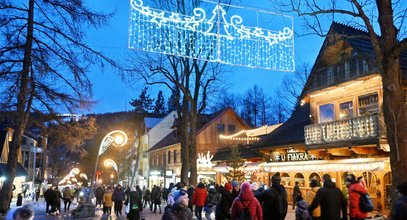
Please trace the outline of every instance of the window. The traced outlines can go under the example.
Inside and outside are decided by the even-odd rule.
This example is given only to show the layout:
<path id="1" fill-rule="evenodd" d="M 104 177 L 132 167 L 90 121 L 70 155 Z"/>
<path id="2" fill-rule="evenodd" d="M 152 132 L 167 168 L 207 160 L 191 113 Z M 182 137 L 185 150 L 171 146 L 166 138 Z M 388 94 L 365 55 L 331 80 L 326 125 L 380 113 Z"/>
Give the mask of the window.
<path id="1" fill-rule="evenodd" d="M 217 124 L 217 128 L 218 134 L 224 134 L 225 132 L 225 125 L 223 124 Z"/>
<path id="2" fill-rule="evenodd" d="M 174 163 L 177 163 L 177 152 L 175 149 L 174 151 L 173 155 L 174 153 L 173 159 L 174 157 Z"/>
<path id="3" fill-rule="evenodd" d="M 334 121 L 335 117 L 334 110 L 334 104 L 327 104 L 319 106 L 319 122 L 321 123 Z"/>
<path id="4" fill-rule="evenodd" d="M 367 115 L 371 114 L 376 113 L 379 111 L 378 100 L 378 94 L 376 93 L 374 94 L 370 94 L 358 97 L 359 107 L 359 115 L 364 116 L 362 115 Z"/>
<path id="5" fill-rule="evenodd" d="M 234 134 L 236 130 L 236 129 L 235 125 L 231 124 L 229 124 L 228 127 L 228 133 L 230 134 Z"/>
<path id="6" fill-rule="evenodd" d="M 171 162 L 171 151 L 168 151 L 167 156 L 167 160 L 169 165 Z"/>
<path id="7" fill-rule="evenodd" d="M 349 102 L 340 103 L 339 106 L 339 119 L 345 119 L 352 118 L 353 116 L 353 102 L 351 101 L 347 101 Z"/>

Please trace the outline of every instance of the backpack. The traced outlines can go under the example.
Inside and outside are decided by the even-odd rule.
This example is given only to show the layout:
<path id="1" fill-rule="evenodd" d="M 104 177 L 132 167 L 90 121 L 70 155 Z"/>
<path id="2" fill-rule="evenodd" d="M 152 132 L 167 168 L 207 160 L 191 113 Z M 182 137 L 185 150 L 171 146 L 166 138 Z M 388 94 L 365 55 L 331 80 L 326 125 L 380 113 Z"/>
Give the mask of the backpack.
<path id="1" fill-rule="evenodd" d="M 279 215 L 284 216 L 287 214 L 288 203 L 287 199 L 287 195 L 286 191 L 282 192 L 281 192 L 274 188 L 270 188 L 269 190 L 275 195 L 276 201 L 276 210 L 277 210 Z"/>
<path id="2" fill-rule="evenodd" d="M 242 200 L 238 197 L 241 202 L 243 206 L 243 208 L 240 212 L 237 217 L 237 220 L 250 220 L 251 218 L 251 216 L 249 208 L 251 204 L 252 201 L 250 201 L 250 203 L 246 206 L 244 206 Z"/>
<path id="3" fill-rule="evenodd" d="M 365 212 L 369 212 L 373 211 L 373 203 L 369 195 L 367 193 L 365 194 L 361 194 L 360 196 L 359 207 L 361 210 L 361 211 Z"/>

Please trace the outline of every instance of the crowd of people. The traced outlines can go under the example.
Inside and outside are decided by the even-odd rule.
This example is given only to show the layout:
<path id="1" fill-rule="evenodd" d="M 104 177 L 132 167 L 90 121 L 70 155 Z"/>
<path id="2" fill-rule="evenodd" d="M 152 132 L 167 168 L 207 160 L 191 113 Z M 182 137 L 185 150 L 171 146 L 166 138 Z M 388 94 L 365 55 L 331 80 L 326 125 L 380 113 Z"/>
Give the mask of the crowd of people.
<path id="1" fill-rule="evenodd" d="M 105 216 L 112 216 L 112 207 L 116 216 L 126 215 L 127 219 L 134 220 L 140 220 L 143 209 L 149 208 L 152 213 L 163 213 L 162 220 L 192 220 L 194 215 L 198 220 L 202 220 L 202 213 L 209 220 L 213 214 L 217 220 L 236 220 L 240 219 L 263 220 L 282 220 L 286 218 L 288 207 L 288 197 L 286 189 L 281 183 L 281 175 L 277 173 L 271 177 L 271 186 L 267 187 L 263 185 L 259 187 L 257 183 L 231 181 L 223 185 L 199 183 L 196 187 L 188 186 L 182 182 L 175 184 L 171 183 L 168 189 L 162 189 L 158 186 L 154 185 L 151 190 L 146 188 L 142 189 L 138 186 L 124 189 L 120 184 L 115 187 L 105 187 L 99 186 L 95 189 L 96 205 L 102 209 Z M 345 178 L 348 191 L 347 196 L 339 189 L 328 174 L 323 174 L 322 179 L 322 185 L 314 178 L 310 183 L 311 189 L 304 195 L 298 183 L 295 184 L 291 195 L 293 200 L 292 207 L 295 212 L 295 220 L 342 220 L 346 219 L 355 220 L 367 219 L 369 211 L 364 210 L 360 205 L 362 197 L 368 193 L 363 181 L 358 180 L 352 173 Z M 44 193 L 47 214 L 58 214 L 61 210 L 61 199 L 64 203 L 64 212 L 69 212 L 71 203 L 76 194 L 74 189 L 67 187 L 63 188 L 62 194 L 57 187 L 49 187 Z M 392 219 L 398 220 L 407 219 L 407 182 L 403 182 L 397 188 L 399 199 L 395 204 L 392 214 Z M 6 219 L 34 219 L 34 210 L 28 205 L 15 208 L 9 212 Z M 125 213 L 121 212 L 125 204 Z M 167 205 L 162 208 L 162 203 Z"/>

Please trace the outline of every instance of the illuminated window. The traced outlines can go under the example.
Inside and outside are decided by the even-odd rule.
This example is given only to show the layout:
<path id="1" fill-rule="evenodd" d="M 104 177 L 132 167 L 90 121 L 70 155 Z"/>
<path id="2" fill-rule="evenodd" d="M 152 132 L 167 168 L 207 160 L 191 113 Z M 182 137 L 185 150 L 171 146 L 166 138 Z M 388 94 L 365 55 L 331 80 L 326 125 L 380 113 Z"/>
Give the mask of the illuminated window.
<path id="1" fill-rule="evenodd" d="M 371 114 L 376 113 L 379 111 L 378 98 L 378 94 L 376 93 L 374 94 L 370 94 L 358 97 L 359 109 L 359 115 L 364 116 L 362 115 L 367 115 Z"/>
<path id="2" fill-rule="evenodd" d="M 351 101 L 347 101 L 349 102 L 340 103 L 339 106 L 339 118 L 341 119 L 345 119 L 352 118 L 353 116 L 353 102 Z"/>
<path id="3" fill-rule="evenodd" d="M 334 104 L 327 104 L 319 106 L 319 122 L 321 123 L 334 121 L 335 117 L 334 110 Z"/>

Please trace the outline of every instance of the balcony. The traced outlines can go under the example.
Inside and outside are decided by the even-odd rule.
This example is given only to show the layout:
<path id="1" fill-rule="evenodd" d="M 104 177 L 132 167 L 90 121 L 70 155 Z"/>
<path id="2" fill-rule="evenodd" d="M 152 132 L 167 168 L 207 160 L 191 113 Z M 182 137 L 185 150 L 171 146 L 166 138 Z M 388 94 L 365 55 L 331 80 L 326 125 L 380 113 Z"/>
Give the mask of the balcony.
<path id="1" fill-rule="evenodd" d="M 348 142 L 370 140 L 379 138 L 379 132 L 381 125 L 380 119 L 378 114 L 373 114 L 371 115 L 361 116 L 347 119 L 324 123 L 309 125 L 304 127 L 305 137 L 305 141 L 306 145 L 314 145 L 335 143 L 342 142 Z"/>

